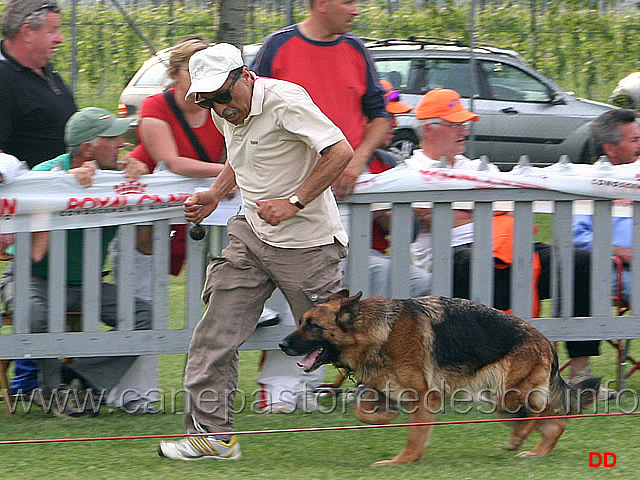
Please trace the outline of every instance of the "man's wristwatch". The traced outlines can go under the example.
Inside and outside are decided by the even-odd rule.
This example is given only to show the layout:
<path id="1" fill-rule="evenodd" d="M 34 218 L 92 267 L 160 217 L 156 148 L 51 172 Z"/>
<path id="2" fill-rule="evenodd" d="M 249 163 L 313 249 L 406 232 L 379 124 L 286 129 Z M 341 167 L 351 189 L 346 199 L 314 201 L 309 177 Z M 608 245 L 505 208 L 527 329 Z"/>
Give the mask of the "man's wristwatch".
<path id="1" fill-rule="evenodd" d="M 295 206 L 299 209 L 301 210 L 302 209 L 306 206 L 305 205 L 301 203 L 297 195 L 293 195 L 288 199 L 291 204 Z"/>

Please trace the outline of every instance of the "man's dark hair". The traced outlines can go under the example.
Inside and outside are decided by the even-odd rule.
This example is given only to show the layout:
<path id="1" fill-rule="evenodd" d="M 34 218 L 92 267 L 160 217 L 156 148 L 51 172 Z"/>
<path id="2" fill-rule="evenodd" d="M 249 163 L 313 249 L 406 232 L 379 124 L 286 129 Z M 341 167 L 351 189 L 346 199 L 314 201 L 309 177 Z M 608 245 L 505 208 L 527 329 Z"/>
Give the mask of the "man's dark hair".
<path id="1" fill-rule="evenodd" d="M 618 144 L 622 136 L 621 126 L 636 121 L 636 113 L 634 110 L 620 109 L 615 109 L 604 113 L 598 117 L 592 122 L 590 130 L 591 134 L 590 139 L 590 145 L 592 156 L 592 160 L 596 161 L 600 156 L 605 155 L 602 145 L 606 144 Z"/>

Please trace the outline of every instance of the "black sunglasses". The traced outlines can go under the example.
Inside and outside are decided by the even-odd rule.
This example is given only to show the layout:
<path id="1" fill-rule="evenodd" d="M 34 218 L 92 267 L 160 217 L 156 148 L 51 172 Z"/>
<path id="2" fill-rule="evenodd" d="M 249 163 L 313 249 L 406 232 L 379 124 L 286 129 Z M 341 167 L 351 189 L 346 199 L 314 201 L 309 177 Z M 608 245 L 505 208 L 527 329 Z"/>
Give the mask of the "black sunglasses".
<path id="1" fill-rule="evenodd" d="M 44 0 L 39 7 L 23 17 L 22 24 L 24 24 L 27 19 L 31 16 L 41 11 L 46 9 L 51 10 L 54 12 L 60 12 L 60 8 L 56 1 L 52 0 Z"/>
<path id="2" fill-rule="evenodd" d="M 242 74 L 242 70 L 239 70 L 234 74 L 231 85 L 224 91 L 215 95 L 215 96 L 208 98 L 201 98 L 200 93 L 196 93 L 195 104 L 202 108 L 207 109 L 213 109 L 215 104 L 227 104 L 231 102 L 232 98 L 231 92 L 235 84 Z"/>

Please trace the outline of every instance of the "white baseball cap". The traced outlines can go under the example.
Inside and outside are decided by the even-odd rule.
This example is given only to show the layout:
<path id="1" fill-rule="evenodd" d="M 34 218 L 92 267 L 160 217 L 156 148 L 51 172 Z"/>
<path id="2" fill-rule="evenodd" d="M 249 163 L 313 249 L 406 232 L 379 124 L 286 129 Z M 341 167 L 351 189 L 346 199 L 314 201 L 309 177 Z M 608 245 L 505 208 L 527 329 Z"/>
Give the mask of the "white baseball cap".
<path id="1" fill-rule="evenodd" d="M 192 55 L 189 61 L 189 71 L 191 79 L 191 85 L 185 97 L 185 101 L 192 93 L 205 92 L 213 92 L 222 87 L 231 71 L 240 67 L 244 66 L 241 51 L 233 45 L 226 43 L 219 43 L 203 50 L 199 51 Z"/>

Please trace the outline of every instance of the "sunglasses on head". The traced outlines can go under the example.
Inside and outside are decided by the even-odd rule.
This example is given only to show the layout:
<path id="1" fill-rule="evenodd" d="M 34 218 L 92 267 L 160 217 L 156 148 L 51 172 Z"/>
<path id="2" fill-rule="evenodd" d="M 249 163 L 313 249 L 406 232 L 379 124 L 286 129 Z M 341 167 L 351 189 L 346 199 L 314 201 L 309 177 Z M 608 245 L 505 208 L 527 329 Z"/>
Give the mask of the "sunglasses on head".
<path id="1" fill-rule="evenodd" d="M 195 104 L 202 108 L 209 109 L 213 109 L 215 104 L 227 104 L 231 102 L 232 98 L 231 92 L 235 84 L 242 74 L 242 70 L 238 70 L 234 75 L 230 86 L 226 90 L 208 98 L 201 97 L 200 93 L 196 93 Z"/>
<path id="2" fill-rule="evenodd" d="M 60 8 L 58 4 L 53 0 L 44 0 L 39 7 L 31 12 L 24 16 L 22 23 L 24 24 L 27 19 L 31 16 L 41 11 L 46 9 L 51 10 L 55 12 L 59 12 Z"/>
<path id="3" fill-rule="evenodd" d="M 390 91 L 390 92 L 386 94 L 387 101 L 390 102 L 398 102 L 400 98 L 400 92 L 396 90 L 397 91 Z"/>

